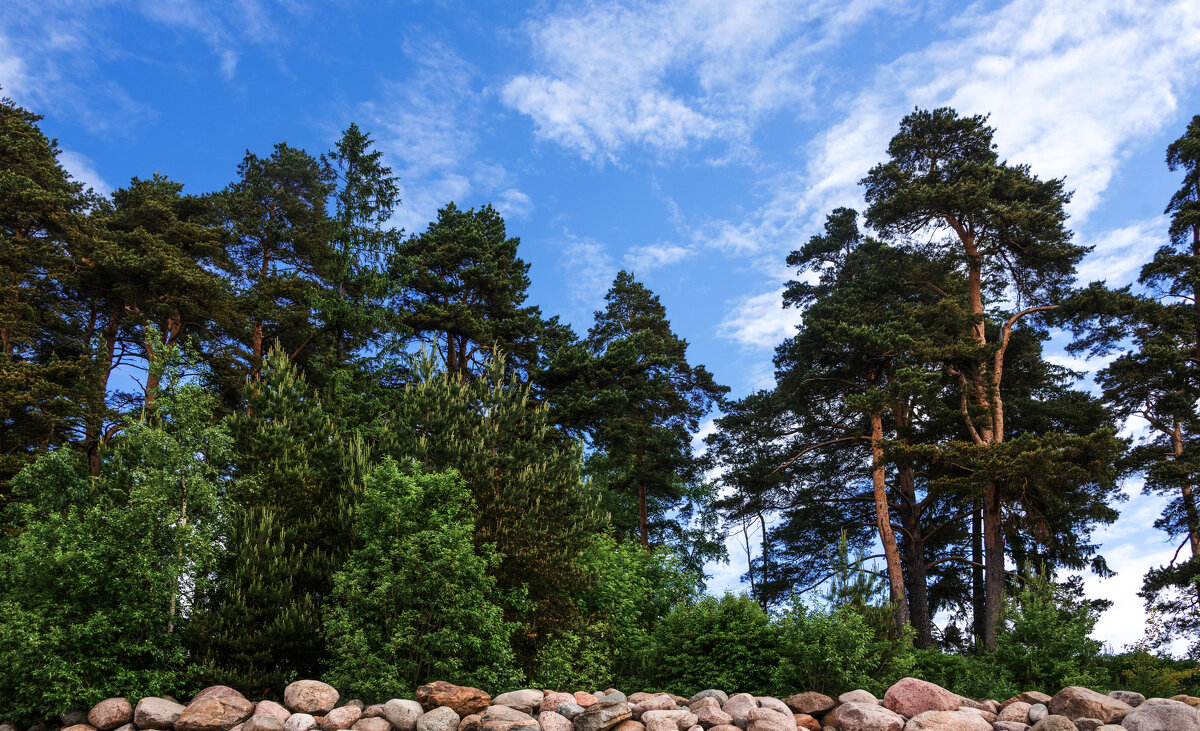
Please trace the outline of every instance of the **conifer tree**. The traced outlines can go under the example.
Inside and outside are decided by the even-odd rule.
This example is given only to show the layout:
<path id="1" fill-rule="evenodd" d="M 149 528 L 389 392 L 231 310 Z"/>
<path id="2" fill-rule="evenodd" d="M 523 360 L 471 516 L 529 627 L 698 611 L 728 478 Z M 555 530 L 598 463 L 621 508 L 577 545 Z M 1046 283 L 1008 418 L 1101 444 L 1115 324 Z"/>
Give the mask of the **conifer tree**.
<path id="1" fill-rule="evenodd" d="M 291 674 L 310 676 L 319 673 L 324 660 L 319 615 L 335 574 L 351 545 L 353 511 L 362 474 L 353 464 L 361 458 L 359 442 L 340 440 L 320 401 L 278 342 L 265 360 L 259 384 L 247 383 L 247 408 L 234 419 L 232 432 L 238 448 L 234 462 L 234 481 L 228 491 L 229 503 L 218 582 L 203 600 L 192 643 L 201 653 L 204 678 L 257 692 L 279 694 Z"/>
<path id="2" fill-rule="evenodd" d="M 581 347 L 566 351 L 556 362 L 559 406 L 578 429 L 585 433 L 596 452 L 589 458 L 589 471 L 606 491 L 616 527 L 648 548 L 652 542 L 682 548 L 685 556 L 700 549 L 695 564 L 719 554 L 721 549 L 704 532 L 687 534 L 687 511 L 699 508 L 705 514 L 711 487 L 703 479 L 700 462 L 692 454 L 691 437 L 699 429 L 699 421 L 728 389 L 717 384 L 703 365 L 692 366 L 687 359 L 687 342 L 673 332 L 660 298 L 628 272 L 620 271 L 606 295 L 606 309 L 596 312 L 594 323 Z"/>
<path id="3" fill-rule="evenodd" d="M 57 142 L 49 139 L 37 127 L 41 118 L 5 98 L 0 100 L 0 495 L 7 495 L 7 481 L 43 449 L 62 445 L 74 437 L 87 450 L 99 439 L 94 429 L 83 428 L 83 404 L 91 392 L 84 331 L 86 307 L 76 298 L 75 272 L 88 264 L 77 257 L 91 234 L 85 214 L 88 202 L 80 184 L 72 180 L 59 162 Z"/>
<path id="4" fill-rule="evenodd" d="M 556 435 L 546 407 L 533 400 L 530 385 L 521 383 L 498 355 L 480 378 L 463 381 L 458 374 L 439 368 L 430 353 L 417 361 L 412 382 L 399 394 L 381 436 L 378 454 L 399 460 L 417 460 L 429 473 L 455 469 L 469 488 L 479 514 L 476 524 L 475 545 L 491 544 L 503 558 L 492 570 L 500 588 L 512 597 L 508 618 L 522 621 L 517 650 L 522 667 L 529 667 L 538 647 L 554 632 L 574 621 L 577 612 L 570 600 L 584 579 L 577 557 L 604 522 L 591 489 L 581 479 L 579 450 Z"/>
<path id="5" fill-rule="evenodd" d="M 404 314 L 404 323 L 419 341 L 437 350 L 447 371 L 461 378 L 483 374 L 496 347 L 503 351 L 510 368 L 528 373 L 537 363 L 539 353 L 538 340 L 544 332 L 562 329 L 555 321 L 544 322 L 537 306 L 526 306 L 529 265 L 517 256 L 519 238 L 507 236 L 504 220 L 491 205 L 463 211 L 452 203 L 439 210 L 437 218 L 426 231 L 407 240 L 400 248 L 399 263 L 411 270 L 397 305 Z"/>

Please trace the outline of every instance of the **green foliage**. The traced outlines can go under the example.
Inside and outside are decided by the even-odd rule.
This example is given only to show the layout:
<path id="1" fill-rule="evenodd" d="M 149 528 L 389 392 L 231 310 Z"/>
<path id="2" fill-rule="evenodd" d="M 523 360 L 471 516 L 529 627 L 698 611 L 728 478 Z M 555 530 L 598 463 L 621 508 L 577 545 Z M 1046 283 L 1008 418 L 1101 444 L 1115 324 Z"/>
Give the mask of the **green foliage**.
<path id="1" fill-rule="evenodd" d="M 539 687 L 592 688 L 627 685 L 636 682 L 640 659 L 652 645 L 651 631 L 675 605 L 696 599 L 695 578 L 684 567 L 677 553 L 664 546 L 648 551 L 631 541 L 619 541 L 609 531 L 596 537 L 581 553 L 579 562 L 589 581 L 574 599 L 581 615 L 580 623 L 555 634 L 538 652 L 534 677 Z"/>
<path id="2" fill-rule="evenodd" d="M 454 682 L 500 691 L 518 686 L 522 677 L 515 669 L 510 637 L 518 625 L 504 620 L 501 597 L 494 579 L 486 571 L 500 560 L 490 545 L 473 546 L 476 514 L 469 490 L 456 473 L 425 474 L 415 462 L 403 469 L 387 459 L 368 476 L 355 523 L 355 548 L 333 579 L 333 597 L 324 619 L 331 666 L 324 677 L 348 697 L 383 699 L 406 696 L 414 688 L 430 680 L 452 678 Z"/>
<path id="3" fill-rule="evenodd" d="M 778 665 L 772 677 L 772 685 L 779 694 L 789 694 L 802 690 L 813 690 L 835 696 L 848 690 L 863 688 L 879 695 L 896 680 L 909 674 L 912 664 L 911 627 L 902 637 L 893 641 L 872 626 L 868 616 L 848 604 L 821 609 L 810 608 L 797 599 L 778 619 Z M 882 614 L 885 624 L 888 615 Z"/>
<path id="4" fill-rule="evenodd" d="M 958 654 L 929 649 L 914 651 L 912 676 L 934 683 L 963 696 L 978 699 L 1005 699 L 1030 688 L 1017 687 L 1007 668 L 996 662 L 993 656 L 985 654 Z"/>
<path id="5" fill-rule="evenodd" d="M 1142 646 L 1130 651 L 1106 658 L 1105 663 L 1111 678 L 1113 687 L 1141 693 L 1147 697 L 1169 698 L 1179 694 L 1195 695 L 1200 692 L 1200 667 L 1195 660 L 1176 660 L 1166 656 L 1152 654 Z"/>
<path id="6" fill-rule="evenodd" d="M 1103 688 L 1110 682 L 1100 661 L 1101 643 L 1090 636 L 1099 617 L 1095 607 L 1081 600 L 1080 587 L 1072 584 L 1056 585 L 1043 573 L 1026 572 L 1019 591 L 1007 602 L 1002 616 L 1006 631 L 999 635 L 994 660 L 1011 675 L 1013 683 L 1022 689 L 1053 693 L 1069 684 Z"/>
<path id="7" fill-rule="evenodd" d="M 705 596 L 694 602 L 679 604 L 659 622 L 644 653 L 640 687 L 663 690 L 687 696 L 706 688 L 717 688 L 760 695 L 766 694 L 772 683 L 778 648 L 778 634 L 769 617 L 750 596 L 727 593 L 720 598 Z"/>
<path id="8" fill-rule="evenodd" d="M 213 568 L 213 534 L 220 468 L 226 458 L 230 440 L 224 427 L 212 421 L 213 398 L 190 384 L 165 392 L 144 420 L 130 424 L 121 445 L 108 456 L 99 478 L 84 477 L 77 457 L 62 449 L 48 453 L 13 479 L 19 497 L 13 522 L 21 531 L 0 545 L 0 664 L 0 716 L 31 720 L 60 712 L 70 703 L 93 703 L 110 696 L 138 697 L 178 691 L 186 686 L 183 672 L 188 660 L 182 638 L 195 594 Z"/>

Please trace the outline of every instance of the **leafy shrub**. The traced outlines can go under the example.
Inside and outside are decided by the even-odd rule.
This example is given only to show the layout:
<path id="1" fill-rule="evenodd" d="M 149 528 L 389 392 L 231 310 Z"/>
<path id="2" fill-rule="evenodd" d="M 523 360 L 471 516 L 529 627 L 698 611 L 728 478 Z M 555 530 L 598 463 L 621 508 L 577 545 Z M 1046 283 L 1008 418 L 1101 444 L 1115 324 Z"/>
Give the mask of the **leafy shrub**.
<path id="1" fill-rule="evenodd" d="M 866 689 L 878 695 L 897 679 L 907 674 L 912 664 L 911 634 L 907 634 L 898 640 L 890 640 L 869 623 L 868 618 L 848 605 L 824 609 L 809 608 L 797 600 L 776 620 L 779 636 L 779 662 L 772 676 L 772 685 L 778 694 L 789 694 L 797 691 L 810 690 L 835 695 L 856 688 Z"/>
<path id="2" fill-rule="evenodd" d="M 992 656 L 962 655 L 931 649 L 914 651 L 912 676 L 937 684 L 963 696 L 978 699 L 1006 699 L 1019 692 L 1007 670 L 996 662 Z"/>
<path id="3" fill-rule="evenodd" d="M 1200 692 L 1200 666 L 1194 661 L 1179 660 L 1151 654 L 1143 648 L 1112 656 L 1106 660 L 1114 687 L 1141 693 L 1147 697 L 1160 697 L 1169 698 L 1180 693 L 1193 695 Z"/>
<path id="4" fill-rule="evenodd" d="M 340 571 L 334 575 L 333 601 L 324 619 L 331 663 L 326 678 L 347 696 L 380 700 L 407 695 L 413 688 L 433 678 L 452 678 L 454 682 L 498 690 L 516 687 L 521 681 L 510 642 L 515 625 L 504 620 L 503 600 L 487 570 L 499 560 L 489 545 L 477 549 L 473 544 L 475 509 L 468 489 L 456 473 L 424 474 L 415 462 L 402 470 L 389 458 L 368 476 L 355 522 L 356 545 Z"/>
<path id="5" fill-rule="evenodd" d="M 768 616 L 750 596 L 727 593 L 720 598 L 706 596 L 694 602 L 679 604 L 659 623 L 643 653 L 643 660 L 638 687 L 664 690 L 687 696 L 705 688 L 719 688 L 734 692 L 765 693 L 769 687 L 777 656 L 777 633 Z"/>
<path id="6" fill-rule="evenodd" d="M 1006 603 L 1004 617 L 1006 631 L 998 635 L 995 659 L 1011 676 L 1014 684 L 1022 690 L 1038 690 L 1051 693 L 1070 685 L 1106 688 L 1109 682 L 1108 675 L 1100 659 L 1101 643 L 1090 636 L 1098 618 L 1096 608 L 1081 599 L 1081 593 L 1064 586 L 1057 586 L 1044 574 L 1027 573 L 1020 589 L 1014 597 Z"/>

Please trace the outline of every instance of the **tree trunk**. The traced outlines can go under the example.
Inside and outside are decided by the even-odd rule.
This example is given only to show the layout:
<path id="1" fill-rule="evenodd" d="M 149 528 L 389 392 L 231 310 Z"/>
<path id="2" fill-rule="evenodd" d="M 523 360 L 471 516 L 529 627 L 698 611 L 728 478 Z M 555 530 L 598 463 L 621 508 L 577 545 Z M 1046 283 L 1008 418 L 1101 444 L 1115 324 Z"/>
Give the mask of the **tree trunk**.
<path id="1" fill-rule="evenodd" d="M 643 548 L 649 550 L 648 527 L 648 512 L 647 489 L 642 477 L 643 464 L 644 464 L 643 456 L 640 452 L 636 455 L 637 475 L 637 484 L 639 519 L 639 526 L 640 542 Z"/>
<path id="2" fill-rule="evenodd" d="M 983 534 L 982 507 L 972 511 L 972 605 L 973 631 L 976 641 L 981 640 L 984 635 L 985 618 L 983 552 Z"/>
<path id="3" fill-rule="evenodd" d="M 1001 484 L 995 481 L 986 488 L 983 516 L 985 559 L 985 604 L 984 649 L 989 652 L 996 650 L 996 641 L 1004 584 L 1004 547 L 1000 495 Z"/>
<path id="4" fill-rule="evenodd" d="M 916 497 L 914 474 L 912 466 L 901 466 L 898 471 L 897 482 L 901 495 L 900 518 L 906 533 L 903 554 L 907 571 L 907 596 L 909 607 L 909 620 L 916 632 L 914 643 L 917 648 L 927 649 L 933 646 L 932 627 L 928 601 L 927 571 L 924 536 L 921 524 L 921 507 Z"/>
<path id="5" fill-rule="evenodd" d="M 885 480 L 885 465 L 882 446 L 882 417 L 878 411 L 871 414 L 872 477 L 877 527 L 884 550 L 888 576 L 891 601 L 896 604 L 895 619 L 898 631 L 902 633 L 904 625 L 908 622 L 909 611 L 904 589 L 904 580 L 899 551 L 891 524 L 889 506 L 887 500 Z"/>

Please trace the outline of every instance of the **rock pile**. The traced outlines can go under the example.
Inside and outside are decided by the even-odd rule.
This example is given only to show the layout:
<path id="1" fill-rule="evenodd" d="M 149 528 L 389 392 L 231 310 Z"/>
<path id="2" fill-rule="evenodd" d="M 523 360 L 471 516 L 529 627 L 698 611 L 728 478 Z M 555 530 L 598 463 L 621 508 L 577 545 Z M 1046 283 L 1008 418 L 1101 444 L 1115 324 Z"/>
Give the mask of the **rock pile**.
<path id="1" fill-rule="evenodd" d="M 782 699 L 709 689 L 687 698 L 665 693 L 623 693 L 613 688 L 598 693 L 519 690 L 492 697 L 483 690 L 440 681 L 417 688 L 415 700 L 395 699 L 370 707 L 359 700 L 342 701 L 336 688 L 315 680 L 300 680 L 286 687 L 282 705 L 266 699 L 254 704 L 237 691 L 224 685 L 206 688 L 184 705 L 169 697 L 143 698 L 135 704 L 124 698 L 109 698 L 89 710 L 73 708 L 60 716 L 61 727 L 40 723 L 24 731 L 411 731 L 1120 731 L 1200 731 L 1200 697 L 1146 698 L 1137 693 L 1117 690 L 1106 695 L 1081 687 L 1067 687 L 1053 696 L 1031 691 L 1003 701 L 966 699 L 934 684 L 906 677 L 888 689 L 881 700 L 864 690 L 854 690 L 835 698 L 810 691 Z M 13 724 L 0 722 L 0 731 L 21 731 Z"/>

